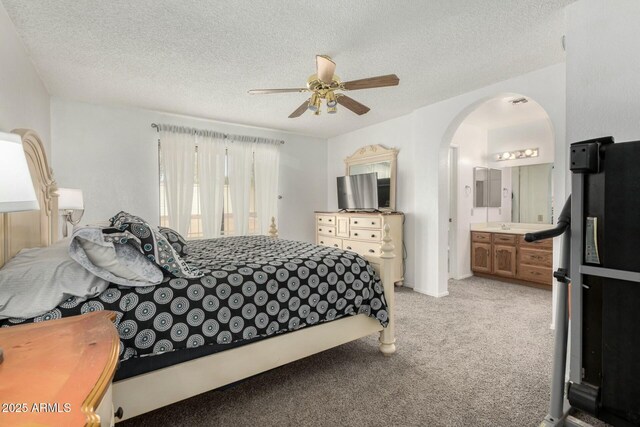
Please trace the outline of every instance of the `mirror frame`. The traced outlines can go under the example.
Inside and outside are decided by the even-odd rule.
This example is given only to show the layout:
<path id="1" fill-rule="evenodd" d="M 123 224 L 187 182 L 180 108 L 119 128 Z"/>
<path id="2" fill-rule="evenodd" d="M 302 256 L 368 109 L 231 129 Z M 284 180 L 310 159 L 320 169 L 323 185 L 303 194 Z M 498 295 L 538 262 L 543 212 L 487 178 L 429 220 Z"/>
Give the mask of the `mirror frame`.
<path id="1" fill-rule="evenodd" d="M 377 144 L 362 147 L 353 154 L 344 160 L 346 168 L 345 175 L 350 175 L 350 167 L 356 165 L 377 163 L 389 161 L 391 165 L 390 178 L 390 208 L 378 208 L 382 211 L 396 211 L 396 193 L 397 171 L 397 157 L 399 150 L 395 148 L 388 148 Z"/>

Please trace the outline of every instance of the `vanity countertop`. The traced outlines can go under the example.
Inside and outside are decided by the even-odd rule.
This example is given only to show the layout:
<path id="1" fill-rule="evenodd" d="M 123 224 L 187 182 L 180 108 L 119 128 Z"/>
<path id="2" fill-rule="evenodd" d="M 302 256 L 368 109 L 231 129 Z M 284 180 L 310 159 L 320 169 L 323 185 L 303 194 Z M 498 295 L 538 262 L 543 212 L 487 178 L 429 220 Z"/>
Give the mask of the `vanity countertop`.
<path id="1" fill-rule="evenodd" d="M 492 222 L 488 223 L 475 223 L 470 225 L 471 231 L 497 233 L 516 234 L 523 235 L 527 233 L 549 229 L 555 226 L 551 224 L 536 224 L 514 223 L 509 223 Z M 507 228 L 502 228 L 504 224 Z"/>

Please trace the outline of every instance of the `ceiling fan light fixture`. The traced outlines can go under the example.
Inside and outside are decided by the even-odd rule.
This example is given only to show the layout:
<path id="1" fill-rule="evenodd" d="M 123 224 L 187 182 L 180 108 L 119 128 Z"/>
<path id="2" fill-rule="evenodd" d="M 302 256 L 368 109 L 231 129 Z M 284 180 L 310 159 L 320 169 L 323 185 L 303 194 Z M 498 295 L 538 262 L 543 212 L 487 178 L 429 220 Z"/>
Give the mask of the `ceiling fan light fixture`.
<path id="1" fill-rule="evenodd" d="M 315 112 L 319 111 L 320 107 L 321 100 L 317 93 L 313 93 L 310 99 L 308 107 L 309 110 Z"/>
<path id="2" fill-rule="evenodd" d="M 334 92 L 333 91 L 329 91 L 326 95 L 326 101 L 327 107 L 331 108 L 336 106 L 337 104 L 336 96 Z"/>

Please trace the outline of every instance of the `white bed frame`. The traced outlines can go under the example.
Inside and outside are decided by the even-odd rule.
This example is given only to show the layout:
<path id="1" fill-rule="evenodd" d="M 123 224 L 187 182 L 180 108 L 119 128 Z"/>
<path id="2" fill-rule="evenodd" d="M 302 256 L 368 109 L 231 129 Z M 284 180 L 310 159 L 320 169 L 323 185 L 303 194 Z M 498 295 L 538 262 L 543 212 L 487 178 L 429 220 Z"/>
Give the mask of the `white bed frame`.
<path id="1" fill-rule="evenodd" d="M 392 276 L 394 249 L 387 224 L 384 231 L 381 257 L 367 259 L 382 279 L 388 307 L 389 325 L 384 329 L 377 320 L 361 314 L 276 336 L 250 344 L 206 356 L 113 383 L 113 403 L 115 408 L 122 407 L 124 415 L 121 421 L 232 383 L 340 345 L 379 332 L 379 348 L 383 355 L 389 356 L 395 352 L 394 287 Z M 1 219 L 0 236 L 5 248 L 0 254 L 0 266 L 22 248 L 49 245 L 58 239 L 56 185 L 39 138 L 32 130 L 13 130 L 22 136 L 29 165 L 42 209 L 38 212 L 10 214 Z M 269 233 L 272 238 L 277 238 L 278 232 L 273 218 Z"/>

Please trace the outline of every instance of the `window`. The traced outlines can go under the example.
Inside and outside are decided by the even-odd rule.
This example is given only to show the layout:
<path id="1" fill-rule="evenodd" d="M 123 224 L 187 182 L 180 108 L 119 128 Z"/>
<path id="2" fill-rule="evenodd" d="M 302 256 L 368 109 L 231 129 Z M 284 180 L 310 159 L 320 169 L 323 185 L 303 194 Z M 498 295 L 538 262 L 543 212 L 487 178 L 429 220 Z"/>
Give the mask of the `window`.
<path id="1" fill-rule="evenodd" d="M 191 219 L 189 229 L 186 238 L 195 239 L 204 237 L 202 222 L 199 178 L 198 167 L 198 152 L 196 147 L 195 159 L 193 197 L 191 212 Z M 223 193 L 223 217 L 221 229 L 221 235 L 235 235 L 235 228 L 233 210 L 229 188 L 229 182 L 228 173 L 227 160 L 225 157 L 225 183 Z M 251 173 L 249 204 L 250 207 L 248 229 L 250 234 L 257 234 L 259 229 L 256 211 L 255 192 L 255 174 L 252 166 Z M 165 183 L 164 178 L 162 157 L 160 153 L 160 172 L 159 176 L 160 204 L 160 225 L 165 226 L 169 225 Z"/>

